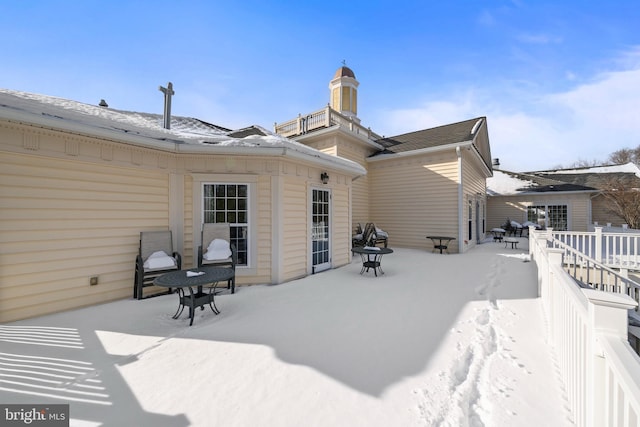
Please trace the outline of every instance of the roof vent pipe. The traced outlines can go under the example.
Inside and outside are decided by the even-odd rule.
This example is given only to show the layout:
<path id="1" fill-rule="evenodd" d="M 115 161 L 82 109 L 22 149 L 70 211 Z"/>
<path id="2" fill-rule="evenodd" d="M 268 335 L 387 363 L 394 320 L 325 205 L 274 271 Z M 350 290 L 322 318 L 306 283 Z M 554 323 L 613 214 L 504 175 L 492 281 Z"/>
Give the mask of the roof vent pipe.
<path id="1" fill-rule="evenodd" d="M 492 166 L 499 167 L 500 165 L 500 163 L 499 158 L 493 158 L 492 164 L 494 165 Z"/>
<path id="2" fill-rule="evenodd" d="M 164 103 L 163 124 L 164 129 L 170 129 L 171 113 L 171 98 L 175 93 L 173 90 L 173 86 L 171 82 L 169 82 L 166 88 L 159 86 L 159 90 L 164 93 Z"/>

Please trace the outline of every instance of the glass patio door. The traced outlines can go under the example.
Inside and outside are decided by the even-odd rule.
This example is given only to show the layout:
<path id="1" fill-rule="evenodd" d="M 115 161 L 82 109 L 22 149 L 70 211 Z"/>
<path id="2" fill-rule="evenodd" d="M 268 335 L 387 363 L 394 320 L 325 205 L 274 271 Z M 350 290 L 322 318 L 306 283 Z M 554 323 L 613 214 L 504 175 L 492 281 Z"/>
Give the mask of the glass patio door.
<path id="1" fill-rule="evenodd" d="M 312 248 L 312 273 L 316 273 L 330 268 L 331 264 L 330 249 L 330 194 L 329 190 L 313 189 L 312 194 L 311 206 L 312 210 L 312 234 L 311 238 Z"/>

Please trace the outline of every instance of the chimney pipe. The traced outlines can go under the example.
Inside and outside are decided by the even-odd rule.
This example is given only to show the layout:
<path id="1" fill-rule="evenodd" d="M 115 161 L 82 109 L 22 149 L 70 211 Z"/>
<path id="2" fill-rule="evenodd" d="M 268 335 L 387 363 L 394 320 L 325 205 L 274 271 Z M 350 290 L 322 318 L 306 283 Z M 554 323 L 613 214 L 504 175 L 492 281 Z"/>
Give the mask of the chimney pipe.
<path id="1" fill-rule="evenodd" d="M 173 86 L 171 82 L 169 82 L 166 88 L 159 86 L 159 90 L 164 93 L 164 103 L 163 124 L 164 129 L 170 129 L 171 115 L 171 98 L 175 93 L 173 90 Z"/>

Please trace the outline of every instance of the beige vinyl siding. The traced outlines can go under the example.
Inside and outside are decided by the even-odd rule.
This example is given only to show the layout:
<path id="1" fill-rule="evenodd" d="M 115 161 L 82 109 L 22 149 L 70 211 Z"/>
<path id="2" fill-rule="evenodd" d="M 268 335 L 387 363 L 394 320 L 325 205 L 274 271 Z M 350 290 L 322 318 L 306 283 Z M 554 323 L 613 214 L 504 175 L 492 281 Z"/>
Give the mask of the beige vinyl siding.
<path id="1" fill-rule="evenodd" d="M 571 217 L 571 227 L 572 231 L 588 231 L 589 227 L 590 220 L 589 216 L 590 208 L 590 199 L 587 197 L 576 198 L 572 198 L 571 208 L 569 214 Z"/>
<path id="2" fill-rule="evenodd" d="M 166 173 L 135 169 L 106 167 L 101 165 L 0 152 L 0 299 L 3 305 L 0 315 L 0 321 L 4 322 L 27 317 L 35 313 L 42 314 L 128 297 L 132 294 L 134 263 L 139 244 L 139 232 L 143 230 L 164 229 L 168 228 L 168 177 Z M 90 276 L 99 276 L 98 286 L 89 286 Z"/>
<path id="3" fill-rule="evenodd" d="M 500 227 L 504 224 L 507 218 L 520 222 L 524 222 L 526 219 L 526 205 L 524 202 L 513 197 L 493 196 L 489 196 L 487 199 L 487 230 Z"/>
<path id="4" fill-rule="evenodd" d="M 366 158 L 377 150 L 370 146 L 366 146 L 363 141 L 351 135 L 347 132 L 336 130 L 334 133 L 318 135 L 305 135 L 304 144 L 328 154 L 335 155 L 350 160 L 367 167 Z M 369 207 L 370 193 L 370 184 L 368 175 L 358 177 L 352 182 L 351 205 L 351 227 L 350 234 L 352 235 L 355 230 L 355 226 L 359 223 L 364 227 L 365 223 L 371 221 L 370 206 Z"/>
<path id="5" fill-rule="evenodd" d="M 199 235 L 201 231 L 200 224 L 195 225 L 193 220 L 194 216 L 194 211 L 193 189 L 194 181 L 192 176 L 186 174 L 184 181 L 184 207 L 183 240 L 182 259 L 183 268 L 196 267 L 197 265 L 197 254 L 194 253 L 194 240 L 200 238 L 196 236 L 196 232 Z"/>
<path id="6" fill-rule="evenodd" d="M 238 276 L 237 280 L 241 283 L 272 283 L 271 272 L 273 249 L 273 245 L 272 224 L 274 220 L 272 213 L 274 201 L 272 195 L 271 175 L 259 176 L 256 186 L 257 196 L 257 207 L 256 224 L 253 225 L 256 229 L 253 235 L 257 238 L 256 247 L 256 258 L 254 265 L 256 266 L 255 275 L 249 279 Z"/>
<path id="7" fill-rule="evenodd" d="M 348 207 L 349 187 L 343 185 L 333 187 L 331 192 L 332 196 L 332 217 L 331 215 L 332 225 L 331 229 L 332 231 L 331 241 L 332 247 L 332 265 L 335 267 L 347 264 L 350 260 L 351 239 L 352 233 Z"/>
<path id="8" fill-rule="evenodd" d="M 354 233 L 356 226 L 359 222 L 363 228 L 367 222 L 371 221 L 371 216 L 369 203 L 370 199 L 370 182 L 368 174 L 357 178 L 352 184 L 352 196 L 351 200 L 352 212 L 351 234 Z M 367 167 L 366 158 L 374 152 L 374 149 L 363 146 L 361 141 L 357 140 L 341 140 L 337 152 L 339 156 L 353 161 Z"/>
<path id="9" fill-rule="evenodd" d="M 457 159 L 453 153 L 430 157 L 414 156 L 402 159 L 392 159 L 370 163 L 369 172 L 372 187 L 377 189 L 375 195 L 370 198 L 372 219 L 381 228 L 389 233 L 389 244 L 392 246 L 412 248 L 431 248 L 431 242 L 426 240 L 427 235 L 445 235 L 458 237 L 458 201 Z M 452 242 L 450 252 L 457 252 L 457 243 Z"/>
<path id="10" fill-rule="evenodd" d="M 601 226 L 605 226 L 610 223 L 614 226 L 620 227 L 621 225 L 625 223 L 625 220 L 617 215 L 611 212 L 609 208 L 610 201 L 608 201 L 603 195 L 597 195 L 592 200 L 592 220 L 595 224 L 596 221 Z"/>
<path id="11" fill-rule="evenodd" d="M 473 157 L 470 152 L 464 150 L 463 155 L 462 169 L 463 175 L 463 197 L 464 201 L 463 206 L 463 234 L 464 238 L 467 242 L 464 247 L 466 251 L 478 243 L 476 240 L 479 233 L 481 241 L 484 237 L 483 229 L 478 230 L 476 229 L 479 224 L 482 228 L 482 218 L 477 217 L 482 214 L 480 207 L 476 206 L 477 204 L 484 205 L 486 211 L 486 176 L 478 163 L 473 161 Z M 472 235 L 470 240 L 468 234 L 468 203 L 470 200 L 472 204 Z"/>
<path id="12" fill-rule="evenodd" d="M 296 177 L 286 176 L 284 180 L 283 202 L 282 213 L 283 235 L 283 280 L 286 281 L 305 276 L 307 273 L 307 256 L 308 250 L 307 243 L 309 238 L 308 215 L 307 207 L 309 203 L 306 182 Z"/>

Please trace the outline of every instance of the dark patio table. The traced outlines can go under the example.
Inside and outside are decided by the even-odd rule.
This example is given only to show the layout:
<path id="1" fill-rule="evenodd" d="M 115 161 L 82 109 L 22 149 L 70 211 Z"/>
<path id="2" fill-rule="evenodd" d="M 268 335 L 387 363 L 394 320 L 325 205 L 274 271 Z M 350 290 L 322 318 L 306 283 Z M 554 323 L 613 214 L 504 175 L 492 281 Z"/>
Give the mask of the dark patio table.
<path id="1" fill-rule="evenodd" d="M 378 247 L 374 248 L 362 247 L 354 247 L 350 250 L 354 253 L 360 254 L 363 263 L 360 275 L 367 271 L 371 268 L 373 268 L 375 276 L 377 277 L 378 273 L 383 274 L 385 273 L 381 268 L 381 260 L 383 255 L 393 253 L 393 250 L 389 248 L 382 248 Z"/>
<path id="2" fill-rule="evenodd" d="M 180 316 L 185 306 L 189 306 L 190 327 L 193 323 L 195 308 L 199 307 L 204 311 L 204 305 L 208 303 L 212 310 L 216 315 L 220 313 L 215 304 L 215 290 L 219 282 L 227 281 L 233 277 L 234 272 L 231 268 L 219 267 L 202 267 L 186 270 L 181 270 L 168 273 L 158 277 L 154 280 L 154 284 L 161 287 L 176 288 L 178 292 L 179 300 L 178 309 L 172 318 L 176 319 Z M 190 277 L 186 275 L 188 271 L 193 272 L 201 272 L 205 274 Z M 213 285 L 209 292 L 204 292 L 202 288 L 206 285 Z M 189 290 L 188 295 L 185 289 Z M 197 289 L 195 293 L 193 287 Z"/>
<path id="3" fill-rule="evenodd" d="M 455 238 L 454 237 L 442 236 L 426 236 L 426 238 L 431 239 L 434 245 L 434 249 L 433 250 L 439 249 L 441 255 L 442 254 L 444 249 L 445 250 L 449 253 L 448 249 L 448 245 L 450 241 L 455 240 Z M 440 241 L 438 242 L 440 243 L 436 244 L 436 240 Z"/>

